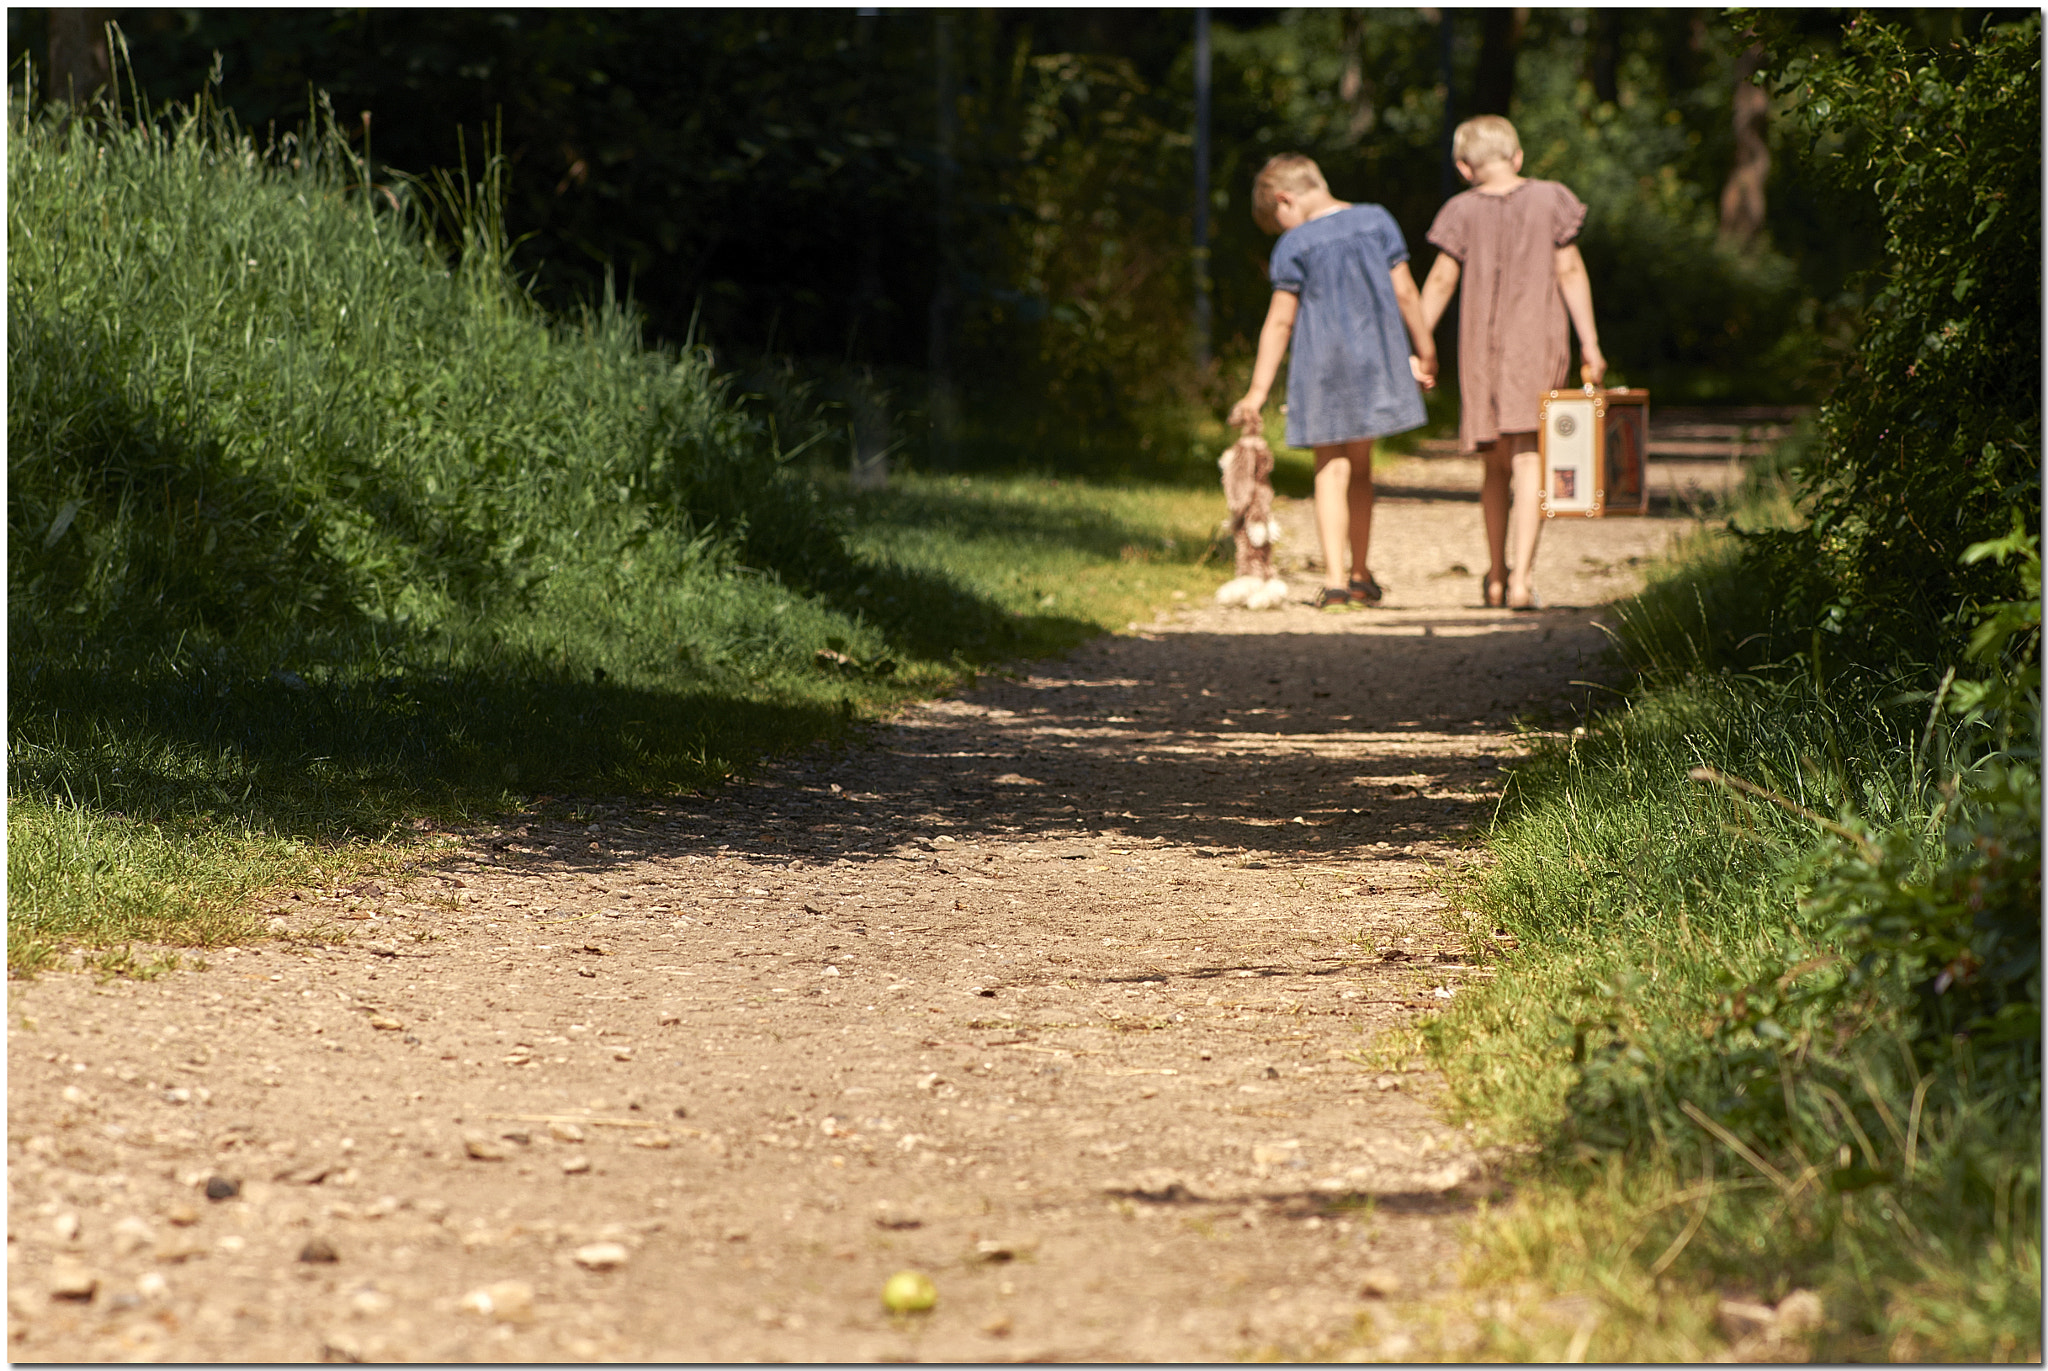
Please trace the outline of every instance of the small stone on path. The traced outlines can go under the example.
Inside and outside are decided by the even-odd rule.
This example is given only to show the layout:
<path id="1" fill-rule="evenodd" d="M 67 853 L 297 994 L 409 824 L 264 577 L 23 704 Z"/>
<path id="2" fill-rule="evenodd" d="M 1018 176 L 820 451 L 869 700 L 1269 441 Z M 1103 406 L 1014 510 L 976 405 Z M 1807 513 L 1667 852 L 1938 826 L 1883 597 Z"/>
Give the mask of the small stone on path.
<path id="1" fill-rule="evenodd" d="M 465 1133 L 464 1148 L 467 1156 L 472 1159 L 482 1161 L 503 1161 L 507 1155 L 507 1149 L 497 1141 L 477 1131 Z"/>
<path id="2" fill-rule="evenodd" d="M 100 1276 L 76 1261 L 68 1258 L 60 1258 L 52 1265 L 49 1292 L 54 1299 L 88 1303 L 93 1299 L 100 1285 Z"/>
<path id="3" fill-rule="evenodd" d="M 607 1242 L 587 1244 L 577 1249 L 573 1255 L 576 1263 L 586 1269 L 597 1272 L 608 1272 L 626 1263 L 629 1257 L 627 1249 L 622 1244 Z"/>
<path id="4" fill-rule="evenodd" d="M 507 1280 L 471 1291 L 462 1298 L 461 1306 L 464 1310 L 484 1315 L 501 1323 L 524 1325 L 532 1323 L 535 1316 L 533 1287 L 525 1281 Z"/>
<path id="5" fill-rule="evenodd" d="M 1820 1297 L 1812 1291 L 1800 1289 L 1789 1292 L 1778 1304 L 1775 1311 L 1778 1328 L 1787 1335 L 1796 1336 L 1818 1329 L 1824 1321 L 1825 1311 Z"/>
<path id="6" fill-rule="evenodd" d="M 145 1220 L 131 1215 L 119 1221 L 113 1228 L 116 1255 L 127 1256 L 152 1246 L 155 1241 L 155 1234 Z"/>

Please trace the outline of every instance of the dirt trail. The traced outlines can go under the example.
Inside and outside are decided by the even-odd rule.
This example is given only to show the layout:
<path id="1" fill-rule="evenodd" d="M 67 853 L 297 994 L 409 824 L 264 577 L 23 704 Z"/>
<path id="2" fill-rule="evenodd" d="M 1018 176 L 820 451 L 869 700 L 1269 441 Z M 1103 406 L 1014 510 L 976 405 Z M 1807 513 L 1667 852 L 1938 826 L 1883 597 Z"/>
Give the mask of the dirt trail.
<path id="1" fill-rule="evenodd" d="M 1561 521 L 1545 532 L 1539 614 L 1478 609 L 1483 550 L 1469 464 L 1435 460 L 1388 473 L 1372 563 L 1390 592 L 1382 610 L 1321 615 L 1306 606 L 1307 506 L 1286 505 L 1298 602 L 1268 614 L 1190 606 L 1141 631 L 909 712 L 864 751 L 803 759 L 710 801 L 546 817 L 479 836 L 406 877 L 281 901 L 286 939 L 209 955 L 207 967 L 140 984 L 55 975 L 9 986 L 9 1350 L 15 1359 L 1218 1359 L 1258 1352 L 1400 1356 L 1414 1301 L 1451 1280 L 1458 1227 L 1488 1183 L 1485 1162 L 1430 1110 L 1430 1075 L 1361 1065 L 1371 1040 L 1492 972 L 1467 961 L 1430 881 L 1495 805 L 1510 719 L 1581 700 L 1603 642 L 1592 607 L 1629 589 L 1678 520 Z M 941 1297 L 929 1316 L 893 1318 L 877 1302 L 884 1278 L 905 1266 L 931 1272 Z"/>

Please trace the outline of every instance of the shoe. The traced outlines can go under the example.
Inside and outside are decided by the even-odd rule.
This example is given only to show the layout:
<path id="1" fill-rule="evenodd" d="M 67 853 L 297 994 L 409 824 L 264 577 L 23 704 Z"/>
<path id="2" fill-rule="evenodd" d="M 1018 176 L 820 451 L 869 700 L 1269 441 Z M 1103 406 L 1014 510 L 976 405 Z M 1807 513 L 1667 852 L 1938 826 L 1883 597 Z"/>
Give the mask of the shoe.
<path id="1" fill-rule="evenodd" d="M 1484 584 L 1484 603 L 1487 608 L 1506 608 L 1506 581 L 1487 579 Z"/>
<path id="2" fill-rule="evenodd" d="M 1344 588 L 1325 587 L 1319 590 L 1314 601 L 1314 607 L 1320 610 L 1338 611 L 1351 609 L 1357 601 L 1352 592 Z"/>
<path id="3" fill-rule="evenodd" d="M 1350 580 L 1349 593 L 1355 602 L 1368 606 L 1375 606 L 1381 603 L 1384 592 L 1369 571 L 1362 577 L 1355 577 Z"/>

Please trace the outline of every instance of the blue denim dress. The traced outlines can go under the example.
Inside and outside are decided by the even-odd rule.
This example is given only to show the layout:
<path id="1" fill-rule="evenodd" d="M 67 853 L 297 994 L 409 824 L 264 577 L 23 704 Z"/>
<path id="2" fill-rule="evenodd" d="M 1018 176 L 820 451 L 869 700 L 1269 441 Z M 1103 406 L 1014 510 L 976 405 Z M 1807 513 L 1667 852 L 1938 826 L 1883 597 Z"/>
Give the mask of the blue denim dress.
<path id="1" fill-rule="evenodd" d="M 1280 237 L 1270 260 L 1269 275 L 1274 288 L 1298 294 L 1300 303 L 1292 338 L 1288 377 L 1286 441 L 1292 447 L 1306 447 L 1389 435 L 1420 427 L 1427 419 L 1421 393 L 1409 367 L 1410 345 L 1395 299 L 1389 271 L 1410 256 L 1393 216 L 1376 204 L 1358 204 L 1298 226 Z"/>

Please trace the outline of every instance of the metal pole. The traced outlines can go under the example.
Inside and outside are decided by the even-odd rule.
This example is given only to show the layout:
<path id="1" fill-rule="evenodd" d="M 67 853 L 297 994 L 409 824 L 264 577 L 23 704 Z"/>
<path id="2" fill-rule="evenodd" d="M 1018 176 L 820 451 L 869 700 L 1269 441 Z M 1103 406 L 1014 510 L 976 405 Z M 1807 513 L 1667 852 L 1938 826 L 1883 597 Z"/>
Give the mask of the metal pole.
<path id="1" fill-rule="evenodd" d="M 1195 9 L 1194 50 L 1195 119 L 1194 136 L 1194 197 L 1193 216 L 1195 296 L 1195 356 L 1198 369 L 1205 375 L 1211 362 L 1212 304 L 1209 250 L 1209 185 L 1211 150 L 1211 80 L 1212 60 L 1209 9 Z"/>

